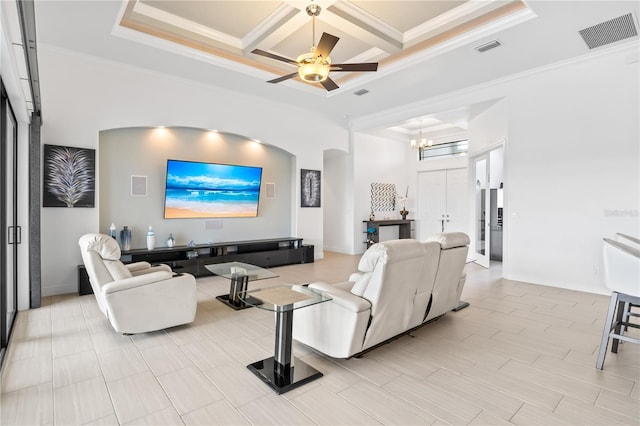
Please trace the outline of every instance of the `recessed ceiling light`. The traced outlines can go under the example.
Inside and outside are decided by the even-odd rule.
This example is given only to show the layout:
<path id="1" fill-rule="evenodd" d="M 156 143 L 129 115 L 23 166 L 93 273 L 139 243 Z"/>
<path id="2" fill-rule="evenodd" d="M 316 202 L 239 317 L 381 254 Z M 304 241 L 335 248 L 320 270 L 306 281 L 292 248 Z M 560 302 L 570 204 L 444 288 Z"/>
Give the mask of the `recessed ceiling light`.
<path id="1" fill-rule="evenodd" d="M 365 94 L 369 93 L 369 91 L 365 89 L 361 89 L 353 93 L 356 94 L 354 95 L 361 96 Z"/>

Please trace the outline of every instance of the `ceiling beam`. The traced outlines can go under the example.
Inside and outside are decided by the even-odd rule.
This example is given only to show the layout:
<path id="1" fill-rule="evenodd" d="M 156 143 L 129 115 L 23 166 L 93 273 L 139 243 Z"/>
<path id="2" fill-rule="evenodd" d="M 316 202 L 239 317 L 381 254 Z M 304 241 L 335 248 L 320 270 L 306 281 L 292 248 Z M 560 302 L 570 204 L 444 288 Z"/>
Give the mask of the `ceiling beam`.
<path id="1" fill-rule="evenodd" d="M 402 50 L 403 46 L 402 39 L 402 33 L 396 30 L 379 19 L 366 12 L 362 9 L 348 2 L 344 2 L 330 7 L 322 20 L 344 31 L 366 43 L 379 48 L 390 54 L 396 53 Z"/>
<path id="2" fill-rule="evenodd" d="M 243 53 L 246 54 L 258 47 L 258 45 L 267 46 L 274 46 L 287 37 L 289 31 L 285 28 L 293 28 L 297 29 L 307 22 L 300 17 L 301 14 L 299 9 L 287 3 L 283 3 L 268 17 L 252 30 L 242 39 Z"/>

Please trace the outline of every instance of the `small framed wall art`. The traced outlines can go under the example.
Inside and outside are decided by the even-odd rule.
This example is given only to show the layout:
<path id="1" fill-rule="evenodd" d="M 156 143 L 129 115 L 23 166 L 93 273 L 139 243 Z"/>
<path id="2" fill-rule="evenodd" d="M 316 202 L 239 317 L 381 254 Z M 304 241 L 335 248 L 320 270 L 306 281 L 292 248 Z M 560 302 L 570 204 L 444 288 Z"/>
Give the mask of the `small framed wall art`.
<path id="1" fill-rule="evenodd" d="M 317 170 L 313 170 L 301 169 L 301 207 L 321 207 L 321 172 Z"/>
<path id="2" fill-rule="evenodd" d="M 91 208 L 95 207 L 95 149 L 89 149 L 52 145 L 44 145 L 43 196 L 43 207 L 86 207 Z"/>

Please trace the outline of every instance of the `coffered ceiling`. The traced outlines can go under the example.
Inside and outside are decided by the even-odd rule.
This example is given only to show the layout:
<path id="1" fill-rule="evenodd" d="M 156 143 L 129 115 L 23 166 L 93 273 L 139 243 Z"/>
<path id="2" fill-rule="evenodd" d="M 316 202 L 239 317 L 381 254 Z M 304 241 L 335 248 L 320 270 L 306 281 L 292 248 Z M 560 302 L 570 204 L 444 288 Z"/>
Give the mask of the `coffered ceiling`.
<path id="1" fill-rule="evenodd" d="M 78 53 L 176 76 L 254 97 L 261 97 L 319 114 L 346 125 L 350 121 L 379 111 L 396 110 L 448 93 L 606 49 L 617 44 L 590 49 L 580 35 L 580 30 L 629 13 L 637 25 L 638 2 L 634 0 L 605 1 L 559 0 L 415 0 L 411 1 L 315 0 L 322 8 L 313 32 L 312 20 L 305 10 L 312 1 L 116 0 L 36 0 L 35 5 L 39 45 Z M 255 48 L 292 59 L 307 52 L 324 31 L 340 38 L 331 54 L 332 63 L 379 62 L 378 71 L 330 73 L 340 89 L 328 92 L 316 83 L 306 83 L 294 78 L 274 85 L 265 81 L 296 72 L 295 65 L 252 54 Z M 401 139 L 421 131 L 439 132 L 446 128 L 453 132 L 465 132 L 467 120 L 487 104 L 454 105 L 438 113 L 415 113 L 399 121 L 380 123 L 386 137 Z M 501 45 L 481 54 L 478 47 L 496 41 Z M 639 43 L 637 36 L 618 43 Z"/>
<path id="2" fill-rule="evenodd" d="M 184 47 L 182 54 L 203 58 L 203 53 L 217 64 L 251 75 L 269 76 L 273 78 L 296 71 L 295 65 L 252 54 L 252 50 L 257 48 L 293 60 L 316 45 L 323 31 L 340 38 L 339 42 L 331 53 L 332 63 L 379 62 L 379 74 L 348 72 L 333 74 L 331 78 L 341 86 L 354 79 L 350 87 L 411 65 L 428 54 L 453 48 L 465 40 L 490 27 L 495 31 L 501 18 L 519 16 L 519 21 L 532 16 L 523 2 L 517 0 L 479 1 L 350 1 L 318 0 L 314 2 L 322 8 L 315 25 L 305 9 L 310 1 L 179 1 L 129 0 L 118 23 L 119 27 L 131 30 L 117 32 L 123 37 L 140 40 L 143 33 L 147 42 L 161 48 L 175 50 L 177 45 Z M 286 83 L 297 89 L 317 88 L 319 95 L 326 96 L 322 87 L 319 83 L 307 83 L 297 79 Z"/>

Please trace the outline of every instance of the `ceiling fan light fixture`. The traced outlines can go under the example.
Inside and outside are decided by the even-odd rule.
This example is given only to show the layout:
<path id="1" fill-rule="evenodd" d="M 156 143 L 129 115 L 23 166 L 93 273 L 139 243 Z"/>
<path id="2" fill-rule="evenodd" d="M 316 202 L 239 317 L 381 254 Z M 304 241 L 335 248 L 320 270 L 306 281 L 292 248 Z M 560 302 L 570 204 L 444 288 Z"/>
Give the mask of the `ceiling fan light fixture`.
<path id="1" fill-rule="evenodd" d="M 310 52 L 299 56 L 297 59 L 299 65 L 298 70 L 298 74 L 303 81 L 312 82 L 320 82 L 325 81 L 329 75 L 331 60 L 327 56 L 326 60 L 319 56 L 314 59 L 314 53 Z"/>
<path id="2" fill-rule="evenodd" d="M 298 72 L 301 79 L 308 82 L 320 82 L 324 81 L 328 78 L 329 72 L 329 67 L 325 65 L 319 64 L 304 64 L 299 67 Z"/>
<path id="3" fill-rule="evenodd" d="M 315 38 L 315 18 L 319 15 L 321 8 L 318 4 L 312 3 L 306 7 L 307 14 L 312 17 L 312 47 L 310 53 L 306 53 L 301 55 L 295 60 L 259 49 L 252 50 L 252 53 L 293 65 L 298 67 L 297 71 L 284 76 L 269 80 L 268 83 L 277 83 L 298 77 L 304 82 L 317 83 L 321 83 L 325 90 L 330 91 L 340 88 L 329 76 L 329 72 L 361 72 L 368 71 L 372 72 L 377 71 L 378 63 L 360 63 L 334 64 L 332 70 L 332 64 L 329 55 L 340 38 L 324 32 L 316 45 Z M 363 94 L 368 91 L 363 91 Z"/>
<path id="4" fill-rule="evenodd" d="M 322 9 L 320 6 L 314 3 L 310 3 L 305 9 L 308 15 L 314 17 L 319 15 Z"/>

